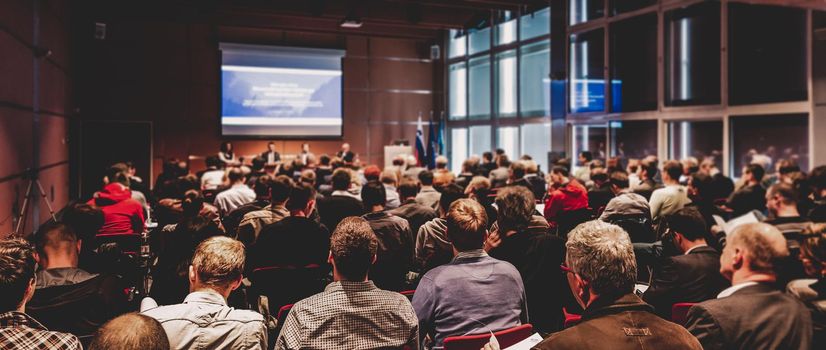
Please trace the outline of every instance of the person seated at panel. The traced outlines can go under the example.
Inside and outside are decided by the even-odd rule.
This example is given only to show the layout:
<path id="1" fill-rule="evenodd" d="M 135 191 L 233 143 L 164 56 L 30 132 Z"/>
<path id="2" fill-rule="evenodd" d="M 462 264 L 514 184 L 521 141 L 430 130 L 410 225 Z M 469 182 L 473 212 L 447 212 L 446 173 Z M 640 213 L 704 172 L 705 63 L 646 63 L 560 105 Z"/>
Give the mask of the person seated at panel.
<path id="1" fill-rule="evenodd" d="M 364 214 L 364 208 L 361 202 L 361 198 L 354 195 L 348 191 L 352 185 L 352 177 L 351 173 L 348 169 L 340 168 L 334 171 L 332 177 L 332 183 L 333 191 L 330 196 L 325 196 L 318 204 L 318 210 L 321 221 L 326 227 L 331 228 L 336 227 L 343 218 L 351 216 L 360 216 Z"/>
<path id="2" fill-rule="evenodd" d="M 562 302 L 567 290 L 560 288 L 566 282 L 557 271 L 564 258 L 564 240 L 557 236 L 549 234 L 549 227 L 546 220 L 541 215 L 534 215 L 535 203 L 531 190 L 521 186 L 513 186 L 500 189 L 496 197 L 496 204 L 499 209 L 497 220 L 490 228 L 490 233 L 485 242 L 485 250 L 493 257 L 513 264 L 520 273 L 529 302 L 528 309 L 531 316 L 531 322 L 538 331 L 551 332 L 561 330 L 563 322 Z"/>
<path id="3" fill-rule="evenodd" d="M 218 157 L 220 161 L 224 163 L 228 167 L 232 167 L 239 166 L 241 163 L 235 154 L 232 143 L 228 141 L 226 141 L 221 144 L 220 148 L 220 152 L 218 153 Z"/>
<path id="4" fill-rule="evenodd" d="M 810 313 L 800 301 L 778 290 L 774 262 L 789 255 L 786 241 L 781 232 L 774 227 L 764 223 L 751 223 L 738 226 L 728 237 L 720 259 L 721 274 L 733 284 L 714 299 L 697 304 L 690 308 L 687 315 L 686 327 L 700 342 L 705 350 L 725 349 L 810 349 L 812 334 L 812 322 Z"/>
<path id="5" fill-rule="evenodd" d="M 383 289 L 401 291 L 406 289 L 406 274 L 411 271 L 414 259 L 414 238 L 407 220 L 389 213 L 385 209 L 386 199 L 385 188 L 380 182 L 372 181 L 363 186 L 361 193 L 362 200 L 368 213 L 362 216 L 369 224 L 379 241 L 379 250 L 377 254 L 378 258 L 373 269 L 372 279 L 378 287 Z"/>
<path id="6" fill-rule="evenodd" d="M 110 274 L 99 275 L 90 273 L 78 267 L 80 251 L 84 242 L 65 224 L 52 222 L 41 226 L 35 234 L 34 239 L 39 258 L 39 264 L 43 269 L 37 272 L 36 293 L 28 303 L 28 312 L 51 329 L 84 336 L 92 335 L 97 328 L 110 319 L 126 311 L 127 307 L 127 300 L 123 290 L 128 287 L 121 277 Z"/>
<path id="7" fill-rule="evenodd" d="M 350 150 L 350 144 L 348 143 L 343 143 L 340 150 L 336 153 L 336 157 L 340 158 L 346 164 L 350 164 L 354 162 L 356 155 L 355 153 Z"/>
<path id="8" fill-rule="evenodd" d="M 416 269 L 423 273 L 433 268 L 450 262 L 453 256 L 453 252 L 451 243 L 446 233 L 446 217 L 449 208 L 452 203 L 459 199 L 464 198 L 464 194 L 458 185 L 452 184 L 443 188 L 439 203 L 438 217 L 427 222 L 421 226 L 416 235 L 415 246 L 415 257 Z"/>
<path id="9" fill-rule="evenodd" d="M 37 265 L 34 248 L 25 240 L 18 238 L 8 238 L 0 241 L 0 348 L 7 349 L 30 349 L 81 350 L 82 346 L 77 337 L 69 333 L 65 333 L 50 331 L 35 319 L 26 313 L 27 303 L 35 293 L 35 276 Z"/>
<path id="10" fill-rule="evenodd" d="M 446 217 L 446 232 L 453 245 L 454 258 L 447 264 L 437 267 L 427 272 L 422 278 L 414 294 L 412 303 L 419 321 L 420 336 L 425 339 L 425 349 L 442 348 L 445 337 L 485 333 L 511 328 L 529 322 L 525 290 L 519 273 L 515 267 L 509 263 L 489 256 L 483 249 L 487 231 L 487 220 L 484 208 L 475 201 L 468 199 L 459 199 L 449 207 Z"/>
<path id="11" fill-rule="evenodd" d="M 275 345 L 276 350 L 299 349 L 419 349 L 419 330 L 417 318 L 409 301 L 400 294 L 379 289 L 369 278 L 371 266 L 377 259 L 378 241 L 369 225 L 364 219 L 356 217 L 346 217 L 336 228 L 331 237 L 328 261 L 333 267 L 333 282 L 328 285 L 323 292 L 295 303 L 287 316 Z"/>
<path id="12" fill-rule="evenodd" d="M 425 170 L 418 173 L 418 179 L 421 184 L 421 188 L 415 200 L 420 204 L 431 207 L 435 210 L 438 209 L 439 201 L 441 194 L 434 186 L 434 174 L 430 171 Z"/>
<path id="13" fill-rule="evenodd" d="M 230 168 L 227 173 L 227 177 L 229 181 L 229 188 L 217 194 L 214 201 L 214 205 L 220 210 L 222 217 L 239 207 L 245 204 L 252 202 L 256 199 L 256 193 L 246 185 L 246 177 L 241 169 L 237 168 Z"/>
<path id="14" fill-rule="evenodd" d="M 666 319 L 671 319 L 671 313 L 672 305 L 676 303 L 697 303 L 714 298 L 730 284 L 720 275 L 720 253 L 706 243 L 706 224 L 702 216 L 695 207 L 686 207 L 664 218 L 668 228 L 667 235 L 671 235 L 669 242 L 674 244 L 680 255 L 662 258 L 655 264 L 650 285 L 643 295 L 643 299 L 654 307 L 657 313 Z"/>
<path id="15" fill-rule="evenodd" d="M 240 286 L 243 276 L 245 258 L 244 247 L 241 242 L 227 237 L 211 237 L 200 243 L 196 249 L 188 269 L 188 278 L 190 285 L 190 292 L 181 304 L 155 307 L 140 312 L 161 322 L 169 340 L 171 349 L 190 349 L 194 347 L 213 349 L 267 349 L 267 330 L 262 315 L 248 310 L 238 310 L 227 306 L 227 299 L 231 292 Z"/>
<path id="16" fill-rule="evenodd" d="M 267 146 L 267 150 L 261 153 L 260 157 L 265 160 L 266 164 L 270 164 L 279 163 L 281 160 L 280 154 L 276 150 L 276 146 L 274 142 L 268 142 Z"/>
<path id="17" fill-rule="evenodd" d="M 826 224 L 814 224 L 803 231 L 799 257 L 803 264 L 808 278 L 800 279 L 790 282 L 787 286 L 787 292 L 805 303 L 811 313 L 813 328 L 813 336 L 812 349 L 822 349 L 826 344 Z"/>
<path id="18" fill-rule="evenodd" d="M 534 347 L 538 350 L 559 349 L 671 349 L 703 349 L 698 341 L 682 327 L 658 317 L 651 306 L 642 301 L 634 292 L 637 273 L 633 248 L 627 233 L 618 226 L 596 220 L 578 225 L 568 234 L 565 263 L 561 268 L 575 299 L 584 309 L 581 320 L 577 325 L 553 334 Z"/>
<path id="19" fill-rule="evenodd" d="M 161 324 L 156 320 L 150 317 L 136 313 L 129 313 L 117 317 L 104 324 L 96 333 L 94 338 L 89 346 L 89 350 L 170 350 L 170 342 Z"/>
<path id="20" fill-rule="evenodd" d="M 310 147 L 309 143 L 302 143 L 301 148 L 301 149 L 295 160 L 300 162 L 300 164 L 306 165 L 315 160 L 315 155 L 310 151 Z"/>
<path id="21" fill-rule="evenodd" d="M 111 168 L 106 178 L 107 182 L 101 191 L 95 193 L 94 197 L 86 203 L 95 206 L 101 209 L 104 214 L 104 224 L 97 233 L 99 234 L 138 234 L 142 233 L 144 229 L 145 215 L 143 205 L 133 198 L 129 186 L 128 174 L 118 168 Z"/>
<path id="22" fill-rule="evenodd" d="M 422 205 L 416 202 L 415 198 L 420 189 L 420 184 L 417 179 L 404 178 L 398 188 L 401 201 L 401 204 L 398 208 L 388 211 L 392 214 L 403 218 L 407 220 L 410 226 L 412 232 L 417 234 L 421 226 L 437 217 L 437 213 L 431 207 Z"/>

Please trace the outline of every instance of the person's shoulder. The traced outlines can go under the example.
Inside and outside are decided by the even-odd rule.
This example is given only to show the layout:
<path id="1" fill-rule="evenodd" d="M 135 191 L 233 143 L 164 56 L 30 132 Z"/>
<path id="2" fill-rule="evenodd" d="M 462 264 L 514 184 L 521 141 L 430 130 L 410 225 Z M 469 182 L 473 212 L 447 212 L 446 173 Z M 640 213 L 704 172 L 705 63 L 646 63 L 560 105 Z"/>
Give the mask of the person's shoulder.
<path id="1" fill-rule="evenodd" d="M 536 345 L 532 349 L 540 350 L 563 349 L 573 349 L 582 347 L 578 340 L 581 337 L 580 330 L 575 327 L 571 327 L 552 334 Z"/>

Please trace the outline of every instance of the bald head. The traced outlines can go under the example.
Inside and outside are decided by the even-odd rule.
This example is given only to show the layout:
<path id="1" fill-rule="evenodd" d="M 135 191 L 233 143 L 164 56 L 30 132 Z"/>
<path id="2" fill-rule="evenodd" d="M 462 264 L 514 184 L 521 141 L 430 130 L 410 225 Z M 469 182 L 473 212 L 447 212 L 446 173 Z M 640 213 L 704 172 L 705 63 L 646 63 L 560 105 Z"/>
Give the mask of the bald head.
<path id="1" fill-rule="evenodd" d="M 763 223 L 752 223 L 739 226 L 728 236 L 726 246 L 721 257 L 721 273 L 736 284 L 737 274 L 742 278 L 747 278 L 755 274 L 761 274 L 774 277 L 773 267 L 777 259 L 787 257 L 789 253 L 786 240 L 783 235 L 776 227 Z"/>
<path id="2" fill-rule="evenodd" d="M 89 347 L 92 350 L 118 349 L 133 350 L 164 350 L 169 349 L 170 344 L 167 336 L 161 324 L 156 320 L 147 316 L 135 313 L 128 313 L 115 318 L 104 324 L 98 331 Z"/>

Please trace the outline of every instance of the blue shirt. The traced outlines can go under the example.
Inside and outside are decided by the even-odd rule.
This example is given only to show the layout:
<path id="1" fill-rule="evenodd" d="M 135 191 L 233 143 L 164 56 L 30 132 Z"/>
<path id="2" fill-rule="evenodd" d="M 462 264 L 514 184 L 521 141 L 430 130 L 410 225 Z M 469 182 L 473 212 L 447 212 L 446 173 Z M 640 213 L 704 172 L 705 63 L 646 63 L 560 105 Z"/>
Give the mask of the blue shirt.
<path id="1" fill-rule="evenodd" d="M 430 348 L 442 348 L 445 337 L 493 332 L 517 326 L 528 322 L 528 317 L 525 292 L 522 279 L 516 268 L 510 263 L 489 257 L 482 249 L 458 253 L 450 263 L 432 269 L 423 276 L 414 295 L 412 303 L 419 320 L 420 335 L 430 335 L 433 341 Z"/>

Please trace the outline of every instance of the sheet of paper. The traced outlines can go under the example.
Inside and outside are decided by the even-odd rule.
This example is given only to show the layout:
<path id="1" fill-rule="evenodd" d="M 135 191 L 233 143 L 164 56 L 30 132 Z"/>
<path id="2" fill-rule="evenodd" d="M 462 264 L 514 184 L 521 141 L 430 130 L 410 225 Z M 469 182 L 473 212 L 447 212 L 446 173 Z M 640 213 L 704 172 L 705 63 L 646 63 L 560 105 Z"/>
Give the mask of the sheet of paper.
<path id="1" fill-rule="evenodd" d="M 534 333 L 532 336 L 518 343 L 504 349 L 505 350 L 529 350 L 536 345 L 544 339 L 538 333 Z"/>
<path id="2" fill-rule="evenodd" d="M 645 284 L 641 284 L 637 283 L 639 284 L 635 284 L 635 289 L 638 293 L 638 295 L 644 294 L 647 290 L 649 287 L 649 285 Z"/>
<path id="3" fill-rule="evenodd" d="M 726 223 L 725 230 L 727 235 L 731 234 L 735 228 L 741 225 L 749 223 L 756 223 L 761 221 L 758 218 L 752 211 L 741 216 L 732 219 Z"/>

